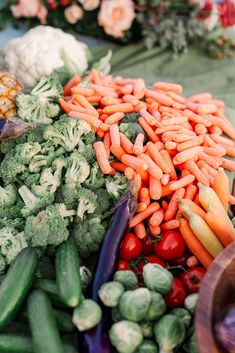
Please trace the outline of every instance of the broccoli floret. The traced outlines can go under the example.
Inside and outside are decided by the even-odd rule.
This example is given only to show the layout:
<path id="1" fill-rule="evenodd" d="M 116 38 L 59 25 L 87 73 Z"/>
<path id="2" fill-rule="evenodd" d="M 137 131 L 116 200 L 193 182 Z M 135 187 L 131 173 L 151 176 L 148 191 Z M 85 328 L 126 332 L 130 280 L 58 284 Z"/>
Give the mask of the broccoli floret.
<path id="1" fill-rule="evenodd" d="M 95 190 L 94 191 L 95 195 L 96 193 L 97 199 L 97 207 L 95 211 L 95 214 L 100 214 L 101 216 L 105 212 L 110 209 L 111 203 L 111 199 L 109 194 L 106 189 L 102 188 L 100 188 Z"/>
<path id="2" fill-rule="evenodd" d="M 15 153 L 18 157 L 22 164 L 28 164 L 33 157 L 38 154 L 41 150 L 41 146 L 38 142 L 30 143 L 26 142 L 28 143 L 20 144 L 18 144 L 15 148 Z"/>
<path id="3" fill-rule="evenodd" d="M 77 222 L 83 221 L 85 214 L 90 213 L 88 214 L 94 213 L 95 210 L 97 206 L 97 197 L 95 193 L 90 190 L 83 187 L 81 187 L 80 189 L 79 187 L 77 194 L 79 202 L 78 200 L 78 202 L 76 220 Z"/>
<path id="4" fill-rule="evenodd" d="M 45 208 L 49 205 L 53 203 L 54 199 L 54 195 L 47 195 L 47 197 L 44 197 L 40 198 L 34 195 L 29 188 L 25 185 L 24 185 L 20 187 L 18 191 L 21 197 L 25 204 L 21 211 L 21 212 L 24 217 L 28 217 L 30 215 L 36 214 L 36 213 Z"/>
<path id="5" fill-rule="evenodd" d="M 39 182 L 42 185 L 34 186 L 34 190 L 36 190 L 36 194 L 40 196 L 45 194 L 54 194 L 61 184 L 62 174 L 63 167 L 65 167 L 67 163 L 65 159 L 63 158 L 58 158 L 53 161 L 52 166 L 43 170 L 41 174 Z"/>
<path id="6" fill-rule="evenodd" d="M 84 184 L 87 188 L 96 189 L 101 188 L 105 183 L 105 178 L 100 169 L 97 162 L 95 162 L 91 168 L 90 171 L 89 177 L 85 180 Z"/>
<path id="7" fill-rule="evenodd" d="M 25 223 L 25 219 L 23 218 L 18 217 L 11 219 L 10 219 L 6 217 L 1 217 L 0 220 L 0 228 L 9 227 L 13 227 L 18 230 L 21 231 L 24 229 Z"/>
<path id="8" fill-rule="evenodd" d="M 16 201 L 14 204 L 14 205 L 7 207 L 3 206 L 2 208 L 0 205 L 0 218 L 4 218 L 13 219 L 18 217 L 22 217 L 21 210 L 24 205 L 24 204 L 20 197 L 17 197 Z"/>
<path id="9" fill-rule="evenodd" d="M 90 126 L 84 121 L 70 118 L 66 115 L 62 115 L 58 121 L 54 122 L 54 124 L 47 126 L 44 132 L 44 139 L 53 141 L 56 146 L 60 145 L 68 151 L 72 151 L 77 146 L 80 144 L 82 136 L 88 134 L 91 130 Z"/>
<path id="10" fill-rule="evenodd" d="M 6 185 L 13 182 L 17 181 L 17 176 L 22 173 L 26 170 L 26 166 L 22 164 L 22 162 L 19 158 L 15 153 L 14 150 L 12 150 L 6 154 L 0 166 L 0 171 L 1 177 Z"/>
<path id="11" fill-rule="evenodd" d="M 126 113 L 123 119 L 122 118 L 122 123 L 134 123 L 138 121 L 138 118 L 142 115 L 139 113 Z"/>
<path id="12" fill-rule="evenodd" d="M 82 183 L 88 178 L 90 171 L 90 167 L 88 163 L 84 157 L 76 150 L 68 157 L 68 168 L 65 175 L 65 183 L 70 184 L 80 185 Z"/>
<path id="13" fill-rule="evenodd" d="M 0 274 L 3 274 L 4 273 L 7 266 L 7 264 L 4 256 L 0 254 Z"/>
<path id="14" fill-rule="evenodd" d="M 95 133 L 92 131 L 90 131 L 90 132 L 86 134 L 81 137 L 82 142 L 87 146 L 88 145 L 92 145 L 94 144 L 96 140 Z"/>
<path id="15" fill-rule="evenodd" d="M 127 180 L 124 175 L 123 175 L 120 173 L 116 173 L 115 176 L 109 177 L 106 178 L 105 183 L 107 191 L 111 197 L 112 197 L 117 200 L 118 200 L 126 189 L 127 187 Z"/>
<path id="16" fill-rule="evenodd" d="M 26 238 L 30 245 L 37 247 L 46 247 L 49 245 L 56 246 L 60 244 L 64 241 L 69 237 L 69 232 L 67 227 L 69 222 L 76 213 L 76 210 L 66 210 L 66 206 L 63 204 L 54 204 L 49 206 L 44 210 L 39 212 L 36 216 L 31 216 L 27 218 L 25 228 L 25 234 Z"/>
<path id="17" fill-rule="evenodd" d="M 5 187 L 5 188 L 0 186 L 0 207 L 9 207 L 15 204 L 17 197 L 17 190 L 14 184 L 10 184 Z"/>
<path id="18" fill-rule="evenodd" d="M 28 246 L 24 235 L 24 231 L 19 233 L 14 227 L 5 227 L 0 230 L 0 242 L 1 254 L 4 255 L 7 264 L 9 265 L 14 259 L 20 251 L 24 248 Z"/>
<path id="19" fill-rule="evenodd" d="M 54 147 L 45 144 L 41 150 L 42 154 L 35 155 L 31 160 L 29 164 L 29 171 L 33 173 L 38 173 L 44 167 L 50 167 L 53 161 L 58 157 L 64 154 L 65 150 L 61 147 L 56 150 L 55 151 Z"/>
<path id="20" fill-rule="evenodd" d="M 72 184 L 62 184 L 57 193 L 56 194 L 56 201 L 60 203 L 64 203 L 68 209 L 75 209 L 77 208 L 78 200 L 78 196 L 77 194 L 78 188 L 76 185 Z"/>
<path id="21" fill-rule="evenodd" d="M 17 140 L 11 140 L 6 143 L 1 143 L 0 146 L 0 151 L 4 154 L 8 153 L 9 152 L 13 149 L 15 148 L 16 143 L 15 141 Z"/>
<path id="22" fill-rule="evenodd" d="M 35 122 L 45 124 L 50 124 L 53 118 L 57 116 L 60 110 L 58 103 L 59 98 L 62 96 L 63 89 L 59 81 L 44 75 L 28 95 L 23 93 L 17 96 L 16 100 L 17 108 L 17 113 L 20 118 L 25 121 L 31 122 Z"/>
<path id="23" fill-rule="evenodd" d="M 99 246 L 105 234 L 105 229 L 101 222 L 101 220 L 98 216 L 94 217 L 91 216 L 80 223 L 74 223 L 72 227 L 71 232 L 77 246 L 79 256 L 85 259 L 89 257 L 93 253 L 99 251 Z"/>
<path id="24" fill-rule="evenodd" d="M 138 122 L 138 117 L 139 119 L 140 115 L 139 113 L 128 113 L 130 114 L 126 114 L 124 118 L 123 118 L 119 127 L 121 132 L 124 134 L 134 143 L 135 140 L 138 134 L 140 133 L 144 134 L 145 138 L 145 142 L 147 138 L 145 132 L 141 126 Z"/>
<path id="25" fill-rule="evenodd" d="M 96 158 L 93 147 L 92 145 L 83 145 L 85 146 L 81 148 L 81 145 L 79 148 L 79 154 L 80 152 L 82 156 L 83 155 L 89 164 L 90 165 L 92 166 L 95 162 L 96 160 Z"/>
<path id="26" fill-rule="evenodd" d="M 19 176 L 19 180 L 24 183 L 27 187 L 31 188 L 31 187 L 39 182 L 40 174 L 38 173 L 31 173 L 27 170 Z"/>

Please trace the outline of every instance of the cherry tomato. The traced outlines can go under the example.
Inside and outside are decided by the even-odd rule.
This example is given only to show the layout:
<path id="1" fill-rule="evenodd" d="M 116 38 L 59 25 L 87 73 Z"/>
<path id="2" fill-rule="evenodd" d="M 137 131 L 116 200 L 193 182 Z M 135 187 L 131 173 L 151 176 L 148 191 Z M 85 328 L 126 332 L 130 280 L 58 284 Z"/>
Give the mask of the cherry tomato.
<path id="1" fill-rule="evenodd" d="M 179 232 L 172 230 L 168 230 L 170 231 L 163 232 L 161 235 L 161 240 L 155 243 L 154 246 L 154 250 L 157 256 L 158 256 L 164 260 L 168 260 L 169 261 L 174 260 L 182 256 L 185 250 L 185 243 L 182 237 Z"/>
<path id="2" fill-rule="evenodd" d="M 141 254 L 142 248 L 142 242 L 132 233 L 127 233 L 124 238 L 120 249 L 120 257 L 121 259 L 129 261 L 135 258 L 139 255 Z"/>
<path id="3" fill-rule="evenodd" d="M 189 268 L 186 273 L 185 271 L 181 276 L 181 279 L 185 286 L 187 291 L 190 293 L 193 293 L 198 292 L 201 282 L 206 272 L 204 268 L 200 267 L 192 267 L 194 268 Z"/>
<path id="4" fill-rule="evenodd" d="M 143 272 L 143 268 L 145 264 L 149 263 L 153 263 L 158 264 L 165 268 L 166 268 L 166 264 L 159 258 L 155 255 L 150 255 L 148 256 L 147 256 L 139 261 L 137 266 L 139 271 L 142 273 Z"/>
<path id="5" fill-rule="evenodd" d="M 180 280 L 176 277 L 174 277 L 173 280 L 173 284 L 172 288 L 167 295 L 164 296 L 164 298 L 166 302 L 168 308 L 172 308 L 179 307 L 183 304 L 187 294 L 185 287 L 181 280 Z"/>
<path id="6" fill-rule="evenodd" d="M 122 260 L 121 259 L 118 263 L 117 270 L 121 271 L 122 270 L 128 270 L 130 269 L 130 265 L 128 261 Z"/>
<path id="7" fill-rule="evenodd" d="M 154 244 L 153 240 L 154 240 L 151 236 L 147 236 L 147 237 L 143 239 L 142 244 L 142 254 L 145 255 L 150 255 L 154 253 Z"/>

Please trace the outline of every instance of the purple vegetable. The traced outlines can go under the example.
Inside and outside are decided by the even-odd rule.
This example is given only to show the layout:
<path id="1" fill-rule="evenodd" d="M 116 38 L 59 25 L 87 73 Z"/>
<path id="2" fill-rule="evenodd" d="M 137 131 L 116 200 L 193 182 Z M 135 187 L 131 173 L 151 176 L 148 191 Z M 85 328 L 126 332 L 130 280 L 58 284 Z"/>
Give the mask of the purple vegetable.
<path id="1" fill-rule="evenodd" d="M 216 338 L 220 344 L 222 346 L 230 353 L 231 351 L 231 353 L 235 352 L 235 306 L 233 305 L 228 307 L 227 307 L 224 312 L 221 319 L 215 324 L 215 334 Z"/>
<path id="2" fill-rule="evenodd" d="M 4 121 L 4 122 L 0 127 L 0 140 L 2 143 L 10 141 L 15 139 L 21 135 L 25 132 L 32 129 L 36 127 L 36 123 L 27 123 L 15 117 L 11 117 Z"/>
<path id="3" fill-rule="evenodd" d="M 122 197 L 117 205 L 111 225 L 105 236 L 103 244 L 100 253 L 95 275 L 92 286 L 92 293 L 91 297 L 94 301 L 99 302 L 98 292 L 101 286 L 109 280 L 115 271 L 117 264 L 120 245 L 124 235 L 128 227 L 130 219 L 136 208 L 136 201 L 131 190 L 131 187 L 128 187 L 128 191 Z M 93 329 L 84 333 L 84 346 L 86 353 L 110 353 L 111 349 L 106 329 L 107 320 L 104 320 L 104 314 L 101 322 Z"/>

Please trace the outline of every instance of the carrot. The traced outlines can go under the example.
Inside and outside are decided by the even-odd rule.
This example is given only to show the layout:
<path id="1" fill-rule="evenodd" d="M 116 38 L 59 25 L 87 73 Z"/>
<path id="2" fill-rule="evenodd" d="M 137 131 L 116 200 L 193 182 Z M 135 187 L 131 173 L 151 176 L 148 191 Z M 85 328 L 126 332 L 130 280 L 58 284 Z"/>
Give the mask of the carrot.
<path id="1" fill-rule="evenodd" d="M 178 142 L 176 143 L 180 143 L 188 141 L 194 138 L 194 136 L 192 135 L 180 133 L 176 134 L 174 134 L 173 137 L 173 141 Z"/>
<path id="2" fill-rule="evenodd" d="M 155 200 L 159 200 L 161 198 L 162 194 L 162 186 L 160 180 L 155 178 L 150 175 L 149 180 L 149 192 L 151 199 Z"/>
<path id="3" fill-rule="evenodd" d="M 178 210 L 179 205 L 178 200 L 183 198 L 185 193 L 185 189 L 183 188 L 176 190 L 172 197 L 170 201 L 167 209 L 164 216 L 164 220 L 167 222 L 175 218 L 176 214 Z"/>
<path id="4" fill-rule="evenodd" d="M 144 134 L 140 133 L 139 133 L 136 138 L 133 148 L 133 153 L 137 155 L 138 155 L 142 153 L 143 153 L 143 146 L 144 138 L 145 138 Z"/>
<path id="5" fill-rule="evenodd" d="M 179 117 L 175 117 L 167 119 L 162 120 L 162 125 L 165 126 L 169 126 L 181 124 L 187 121 L 188 121 L 187 117 L 183 116 L 177 116 Z"/>
<path id="6" fill-rule="evenodd" d="M 229 195 L 228 200 L 229 204 L 231 205 L 235 205 L 235 197 L 233 195 Z"/>
<path id="7" fill-rule="evenodd" d="M 145 187 L 142 187 L 140 190 L 139 195 L 139 199 L 141 202 L 145 202 L 147 205 L 150 204 L 150 196 L 149 189 Z"/>
<path id="8" fill-rule="evenodd" d="M 96 118 L 94 116 L 83 113 L 81 113 L 76 111 L 72 111 L 67 114 L 72 118 L 76 118 L 74 119 L 82 120 L 86 122 L 92 127 L 96 128 L 96 129 L 100 126 L 101 122 Z"/>
<path id="9" fill-rule="evenodd" d="M 205 167 L 208 172 L 208 174 L 214 177 L 216 174 L 217 173 L 215 169 L 208 165 L 205 161 L 199 160 L 197 163 L 198 166 L 201 170 L 202 166 L 204 169 Z"/>
<path id="10" fill-rule="evenodd" d="M 125 135 L 126 134 L 120 133 L 120 138 L 122 147 L 124 148 L 127 153 L 131 154 L 133 153 L 133 149 L 134 145 L 133 144 Z"/>
<path id="11" fill-rule="evenodd" d="M 173 101 L 170 97 L 165 94 L 146 89 L 145 94 L 146 97 L 148 98 L 152 98 L 156 100 L 159 104 L 166 106 L 171 106 L 173 102 Z"/>
<path id="12" fill-rule="evenodd" d="M 190 160 L 198 156 L 198 154 L 202 151 L 202 147 L 200 146 L 196 146 L 198 147 L 194 147 L 190 148 L 178 153 L 173 159 L 173 163 L 176 165 L 186 162 L 188 160 Z"/>
<path id="13" fill-rule="evenodd" d="M 181 178 L 186 177 L 184 176 L 190 175 L 190 174 L 189 170 L 185 169 L 182 169 L 181 172 Z"/>
<path id="14" fill-rule="evenodd" d="M 105 132 L 108 132 L 110 130 L 110 126 L 108 124 L 101 122 L 99 127 L 101 127 L 99 128 Z"/>
<path id="15" fill-rule="evenodd" d="M 189 170 L 192 175 L 196 178 L 198 182 L 200 182 L 205 185 L 208 186 L 209 186 L 209 184 L 208 180 L 203 174 L 196 164 L 193 160 L 189 160 L 184 163 L 184 167 L 188 170 Z"/>
<path id="16" fill-rule="evenodd" d="M 126 84 L 126 85 L 122 87 L 121 92 L 121 93 L 125 95 L 130 94 L 133 92 L 133 85 L 132 83 L 130 84 Z"/>
<path id="17" fill-rule="evenodd" d="M 136 236 L 140 239 L 144 239 L 146 237 L 147 233 L 145 227 L 144 222 L 141 222 L 135 226 L 134 229 Z"/>
<path id="18" fill-rule="evenodd" d="M 195 179 L 195 178 L 192 174 L 188 174 L 190 175 L 187 175 L 183 177 L 177 181 L 173 182 L 170 186 L 169 188 L 172 190 L 177 190 L 186 186 L 192 183 Z"/>
<path id="19" fill-rule="evenodd" d="M 212 156 L 218 157 L 222 157 L 222 156 L 226 155 L 226 149 L 218 145 L 214 147 L 203 147 L 203 152 L 204 152 L 209 155 Z"/>
<path id="20" fill-rule="evenodd" d="M 99 166 L 103 174 L 109 174 L 112 172 L 112 168 L 109 163 L 107 154 L 106 152 L 104 143 L 100 141 L 96 142 L 95 142 L 93 146 Z"/>
<path id="21" fill-rule="evenodd" d="M 233 157 L 234 159 L 235 155 L 235 148 L 229 147 L 225 145 L 222 145 L 220 146 L 226 150 L 226 155 L 230 157 Z"/>
<path id="22" fill-rule="evenodd" d="M 125 164 L 122 160 L 123 155 L 125 155 L 125 152 L 121 146 L 115 146 L 111 145 L 110 150 L 114 156 Z"/>
<path id="23" fill-rule="evenodd" d="M 87 97 L 95 95 L 95 93 L 94 89 L 80 86 L 81 85 L 76 85 L 76 86 L 71 88 L 71 91 L 74 95 L 74 93 L 78 93 L 79 94 Z"/>
<path id="24" fill-rule="evenodd" d="M 194 123 L 199 124 L 201 124 L 207 127 L 209 127 L 213 124 L 208 120 L 210 119 L 207 119 L 197 114 L 196 114 L 192 111 L 188 109 L 187 109 L 185 110 L 184 110 L 183 114 L 190 120 Z"/>
<path id="25" fill-rule="evenodd" d="M 193 200 L 194 197 L 197 191 L 197 187 L 195 185 L 191 184 L 187 186 L 184 198 L 186 199 Z"/>
<path id="26" fill-rule="evenodd" d="M 203 135 L 207 133 L 208 131 L 206 127 L 202 124 L 196 124 L 194 128 L 194 131 L 199 135 Z"/>
<path id="27" fill-rule="evenodd" d="M 147 204 L 143 203 L 145 202 L 140 202 L 137 204 L 137 208 L 136 212 L 138 213 L 143 211 L 147 208 Z"/>
<path id="28" fill-rule="evenodd" d="M 174 165 L 173 164 L 171 158 L 169 154 L 166 150 L 162 150 L 161 149 L 160 154 L 166 163 L 167 168 L 165 167 L 163 171 L 167 171 L 169 167 L 169 171 L 170 169 L 169 173 L 172 180 L 176 180 L 177 178 L 177 176 Z"/>
<path id="29" fill-rule="evenodd" d="M 213 260 L 213 258 L 209 253 L 203 246 L 191 229 L 187 220 L 183 218 L 180 218 L 180 232 L 185 242 L 191 253 L 195 255 L 203 266 L 207 269 L 209 267 Z"/>
<path id="30" fill-rule="evenodd" d="M 130 103 L 134 106 L 138 105 L 139 103 L 138 97 L 137 99 L 134 95 L 124 95 L 122 98 L 123 102 L 128 103 Z"/>
<path id="31" fill-rule="evenodd" d="M 162 207 L 165 212 L 168 206 L 168 202 L 165 200 L 163 200 L 162 203 Z"/>
<path id="32" fill-rule="evenodd" d="M 103 110 L 105 112 L 103 113 L 112 114 L 118 112 L 128 113 L 133 112 L 133 105 L 129 103 L 121 103 L 119 104 L 114 104 L 109 106 L 105 106 Z"/>
<path id="33" fill-rule="evenodd" d="M 231 243 L 235 240 L 235 231 L 234 227 L 227 214 L 226 213 L 222 214 L 221 213 L 219 209 L 212 207 L 206 214 L 206 221 L 207 223 L 223 244 L 225 246 L 229 245 Z"/>
<path id="34" fill-rule="evenodd" d="M 226 169 L 234 172 L 235 170 L 235 162 L 227 159 L 226 158 L 222 158 L 222 167 Z"/>
<path id="35" fill-rule="evenodd" d="M 128 166 L 129 166 L 135 170 L 141 169 L 143 170 L 147 170 L 148 168 L 148 164 L 146 162 L 139 158 L 132 156 L 131 156 L 127 154 L 123 154 L 121 158 L 121 161 Z"/>
<path id="36" fill-rule="evenodd" d="M 94 103 L 92 104 L 96 103 L 99 103 L 100 102 L 102 97 L 99 95 L 95 95 L 93 96 L 89 96 L 88 95 L 87 100 L 89 103 Z"/>
<path id="37" fill-rule="evenodd" d="M 214 178 L 213 187 L 214 190 L 218 196 L 226 212 L 228 211 L 228 207 L 229 191 L 229 179 L 225 173 L 223 168 L 219 168 Z"/>
<path id="38" fill-rule="evenodd" d="M 119 128 L 117 124 L 114 124 L 110 126 L 110 131 L 111 145 L 114 147 L 119 147 L 121 143 L 120 144 L 120 139 Z"/>
<path id="39" fill-rule="evenodd" d="M 211 126 L 209 129 L 209 131 L 211 134 L 222 135 L 222 129 L 220 127 L 216 126 Z"/>
<path id="40" fill-rule="evenodd" d="M 138 199 L 139 191 L 140 191 L 142 182 L 141 181 L 141 176 L 139 174 L 135 174 L 133 180 L 134 185 L 135 189 L 135 195 L 136 199 Z"/>
<path id="41" fill-rule="evenodd" d="M 73 96 L 73 100 L 77 103 L 79 104 L 83 107 L 87 109 L 96 111 L 94 107 L 88 102 L 87 98 L 83 96 L 78 94 L 74 94 Z"/>
<path id="42" fill-rule="evenodd" d="M 170 182 L 166 185 L 162 185 L 162 197 L 168 196 L 173 194 L 175 192 L 169 188 L 171 184 L 171 182 Z"/>
<path id="43" fill-rule="evenodd" d="M 105 123 L 108 124 L 112 125 L 113 124 L 117 124 L 122 118 L 123 120 L 124 114 L 123 112 L 117 112 L 113 114 L 112 114 L 105 119 Z"/>
<path id="44" fill-rule="evenodd" d="M 81 79 L 82 78 L 78 75 L 74 75 L 66 84 L 63 89 L 63 92 L 64 96 L 70 96 L 71 94 L 71 88 L 75 86 L 80 83 Z"/>
<path id="45" fill-rule="evenodd" d="M 194 202 L 191 200 L 185 198 L 179 201 L 179 206 L 180 214 L 181 214 L 186 218 L 188 218 L 186 213 L 184 211 L 182 207 L 182 205 L 185 205 L 189 207 L 191 211 L 199 216 L 204 220 L 205 220 L 206 216 L 206 212 L 199 206 Z"/>
<path id="46" fill-rule="evenodd" d="M 160 208 L 159 204 L 158 202 L 154 202 L 147 206 L 147 208 L 145 210 L 139 213 L 133 217 L 129 225 L 129 227 L 133 227 L 142 221 L 150 216 Z"/>
<path id="47" fill-rule="evenodd" d="M 100 128 L 99 127 L 96 131 L 96 133 L 99 139 L 100 138 L 104 138 L 105 134 L 105 132 Z"/>
<path id="48" fill-rule="evenodd" d="M 174 108 L 179 110 L 183 110 L 187 108 L 187 106 L 183 104 L 173 101 L 172 106 Z"/>
<path id="49" fill-rule="evenodd" d="M 201 102 L 201 100 L 210 99 L 212 99 L 212 97 L 211 93 L 207 92 L 203 93 L 191 96 L 188 98 L 193 102 Z"/>
<path id="50" fill-rule="evenodd" d="M 158 166 L 150 157 L 143 153 L 139 155 L 139 157 L 140 159 L 147 163 L 148 167 L 148 169 L 147 169 L 150 175 L 157 179 L 160 179 L 163 175 L 162 171 Z"/>
<path id="51" fill-rule="evenodd" d="M 150 142 L 147 145 L 147 149 L 150 154 L 151 157 L 157 165 L 161 168 L 163 172 L 168 173 L 170 173 L 171 169 L 169 165 L 165 162 L 164 158 L 159 151 L 158 146 Z"/>
<path id="52" fill-rule="evenodd" d="M 149 124 L 151 126 L 156 126 L 161 127 L 161 123 L 152 115 L 145 109 L 141 108 L 143 109 L 140 109 L 140 113 L 142 117 L 146 120 L 147 124 Z"/>
<path id="53" fill-rule="evenodd" d="M 178 219 L 174 219 L 172 220 L 171 220 L 162 224 L 160 227 L 162 231 L 172 230 L 180 227 L 180 221 Z"/>
<path id="54" fill-rule="evenodd" d="M 176 142 L 171 141 L 167 141 L 165 144 L 166 149 L 169 150 L 176 150 L 178 145 Z"/>
<path id="55" fill-rule="evenodd" d="M 183 87 L 181 85 L 172 83 L 164 82 L 157 82 L 153 84 L 153 87 L 158 90 L 169 91 L 179 94 L 181 94 L 183 90 Z"/>
<path id="56" fill-rule="evenodd" d="M 101 98 L 101 104 L 104 106 L 112 105 L 116 104 L 120 104 L 121 102 L 121 100 L 120 99 L 108 96 L 105 96 Z"/>
<path id="57" fill-rule="evenodd" d="M 149 222 L 148 225 L 150 232 L 153 237 L 157 237 L 159 236 L 161 232 L 161 228 L 159 226 L 153 227 Z"/>
<path id="58" fill-rule="evenodd" d="M 202 115 L 207 114 L 211 114 L 215 113 L 218 109 L 218 107 L 214 104 L 200 104 L 197 106 L 197 110 L 198 114 Z"/>
<path id="59" fill-rule="evenodd" d="M 103 140 L 105 147 L 106 152 L 108 157 L 109 157 L 110 153 L 110 149 L 111 143 L 110 133 L 108 132 L 106 132 Z"/>
<path id="60" fill-rule="evenodd" d="M 124 173 L 127 179 L 129 180 L 133 180 L 135 175 L 135 173 L 134 169 L 133 169 L 130 167 L 126 167 L 124 171 Z"/>
<path id="61" fill-rule="evenodd" d="M 173 101 L 183 104 L 185 104 L 186 100 L 187 99 L 171 91 L 169 91 L 168 90 L 167 95 L 173 99 Z"/>
<path id="62" fill-rule="evenodd" d="M 91 78 L 92 82 L 96 83 L 94 84 L 102 85 L 102 81 L 101 76 L 99 71 L 93 68 L 91 72 Z"/>
<path id="63" fill-rule="evenodd" d="M 164 174 L 162 178 L 161 179 L 161 184 L 163 185 L 167 185 L 170 179 L 170 174 Z"/>
<path id="64" fill-rule="evenodd" d="M 112 168 L 114 168 L 116 170 L 124 173 L 126 168 L 128 167 L 122 163 L 118 162 L 111 162 L 110 164 Z"/>
<path id="65" fill-rule="evenodd" d="M 138 120 L 139 123 L 147 135 L 150 141 L 154 142 L 154 143 L 158 141 L 159 141 L 159 139 L 151 127 L 145 120 L 143 117 L 140 117 Z"/>
<path id="66" fill-rule="evenodd" d="M 180 152 L 193 147 L 199 146 L 203 143 L 204 139 L 202 135 L 200 135 L 188 141 L 184 142 L 181 143 L 177 145 L 177 150 Z"/>
<path id="67" fill-rule="evenodd" d="M 161 207 L 160 209 L 153 213 L 149 220 L 150 224 L 155 227 L 155 226 L 159 226 L 162 222 L 164 217 L 164 211 Z"/>
<path id="68" fill-rule="evenodd" d="M 68 113 L 71 111 L 75 111 L 86 114 L 91 115 L 97 118 L 99 117 L 99 114 L 94 110 L 87 109 L 77 105 L 70 103 L 69 103 L 62 99 L 59 99 L 59 101 L 60 105 L 65 112 Z"/>
<path id="69" fill-rule="evenodd" d="M 145 93 L 145 83 L 143 79 L 136 79 L 134 82 L 134 93 L 133 93 L 136 98 L 141 99 L 144 97 Z"/>
<path id="70" fill-rule="evenodd" d="M 178 130 L 179 131 L 183 129 L 183 125 L 172 125 L 170 126 L 164 126 L 160 128 L 157 128 L 155 131 L 155 133 L 159 135 L 159 134 L 163 134 L 164 132 L 171 131 L 175 131 L 176 134 Z"/>

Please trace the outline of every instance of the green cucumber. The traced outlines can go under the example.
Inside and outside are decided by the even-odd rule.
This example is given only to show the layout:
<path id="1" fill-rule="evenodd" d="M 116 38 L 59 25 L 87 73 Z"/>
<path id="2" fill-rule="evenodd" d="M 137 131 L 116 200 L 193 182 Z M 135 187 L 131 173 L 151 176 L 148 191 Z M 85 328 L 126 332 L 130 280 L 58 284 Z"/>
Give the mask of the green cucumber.
<path id="1" fill-rule="evenodd" d="M 34 288 L 39 289 L 40 289 L 46 292 L 50 300 L 54 306 L 62 307 L 66 307 L 65 306 L 60 297 L 58 287 L 55 281 L 48 279 L 37 279 L 34 284 Z"/>
<path id="2" fill-rule="evenodd" d="M 70 307 L 74 307 L 78 306 L 82 298 L 82 291 L 80 273 L 80 263 L 76 247 L 72 239 L 68 239 L 68 240 L 61 244 L 58 249 L 56 255 L 56 280 L 58 287 L 60 296 L 63 301 L 66 305 Z"/>
<path id="3" fill-rule="evenodd" d="M 72 315 L 63 311 L 55 309 L 53 309 L 53 311 L 57 324 L 59 331 L 67 333 L 73 332 L 75 329 L 75 327 L 72 321 Z"/>
<path id="4" fill-rule="evenodd" d="M 28 312 L 29 322 L 33 340 L 33 344 L 35 353 L 64 353 L 61 339 L 59 333 L 58 329 L 51 304 L 46 294 L 41 290 L 35 290 L 29 295 L 28 302 Z"/>
<path id="5" fill-rule="evenodd" d="M 21 307 L 32 285 L 35 278 L 36 274 L 38 259 L 36 251 L 32 248 L 29 247 L 22 250 L 17 256 L 11 265 L 0 286 L 0 329 L 2 329 L 8 325 L 12 320 L 15 316 Z"/>
<path id="6" fill-rule="evenodd" d="M 0 334 L 0 352 L 3 353 L 33 353 L 33 347 L 31 338 L 22 335 L 16 334 Z"/>

